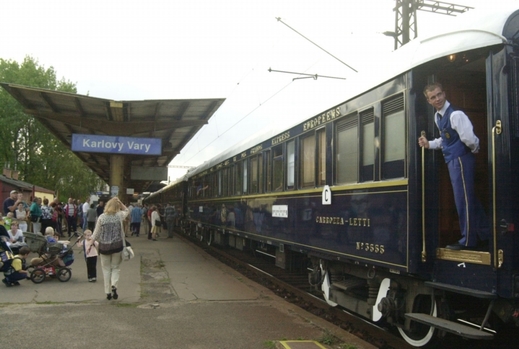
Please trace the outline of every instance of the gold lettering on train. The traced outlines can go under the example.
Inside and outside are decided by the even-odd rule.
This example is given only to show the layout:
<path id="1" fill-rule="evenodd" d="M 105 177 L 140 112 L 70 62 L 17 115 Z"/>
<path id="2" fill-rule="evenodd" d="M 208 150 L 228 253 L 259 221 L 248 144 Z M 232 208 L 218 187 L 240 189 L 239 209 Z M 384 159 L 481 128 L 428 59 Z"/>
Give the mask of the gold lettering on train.
<path id="1" fill-rule="evenodd" d="M 256 153 L 257 152 L 262 150 L 262 145 L 258 145 L 260 146 L 257 146 L 251 149 L 250 152 L 251 155 Z"/>
<path id="2" fill-rule="evenodd" d="M 334 224 L 345 225 L 345 221 L 343 217 L 335 217 L 321 216 L 317 216 L 316 219 L 316 223 L 323 224 Z M 370 218 L 350 217 L 347 221 L 348 225 L 354 227 L 370 227 L 371 223 Z"/>
<path id="3" fill-rule="evenodd" d="M 290 138 L 290 131 L 288 131 L 280 135 L 273 138 L 272 137 L 271 144 L 274 145 L 278 144 Z"/>
<path id="4" fill-rule="evenodd" d="M 331 121 L 341 116 L 340 107 L 336 108 L 328 111 L 314 118 L 309 120 L 303 124 L 303 131 L 306 131 L 314 128 L 320 126 L 320 125 Z"/>
<path id="5" fill-rule="evenodd" d="M 353 218 L 349 218 L 349 222 L 348 222 L 350 226 L 369 227 L 370 227 L 370 219 L 368 218 L 362 218 L 354 217 L 356 218 L 351 217 Z"/>
<path id="6" fill-rule="evenodd" d="M 331 217 L 321 216 L 317 216 L 316 219 L 316 223 L 323 224 L 345 225 L 344 219 L 341 217 Z"/>
<path id="7" fill-rule="evenodd" d="M 364 242 L 356 242 L 356 249 L 372 253 L 379 254 L 384 254 L 385 252 L 385 246 L 380 244 L 376 244 Z"/>

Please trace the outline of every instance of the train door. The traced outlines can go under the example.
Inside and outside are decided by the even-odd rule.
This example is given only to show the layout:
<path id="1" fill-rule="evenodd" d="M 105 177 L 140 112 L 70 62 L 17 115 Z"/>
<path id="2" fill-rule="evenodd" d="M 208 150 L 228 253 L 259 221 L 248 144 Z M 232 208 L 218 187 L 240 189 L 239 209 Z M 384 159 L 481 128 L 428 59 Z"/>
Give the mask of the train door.
<path id="1" fill-rule="evenodd" d="M 475 189 L 477 197 L 482 204 L 487 217 L 490 216 L 488 155 L 488 138 L 486 100 L 486 81 L 484 73 L 475 73 L 471 74 L 453 71 L 446 74 L 439 74 L 438 79 L 443 85 L 447 100 L 454 106 L 464 111 L 469 117 L 474 127 L 474 131 L 480 141 L 480 151 L 476 156 Z M 438 219 L 439 233 L 438 246 L 443 247 L 455 243 L 461 238 L 461 234 L 458 216 L 454 200 L 453 191 L 447 167 L 441 154 L 437 154 L 439 158 L 437 164 Z"/>
<path id="2" fill-rule="evenodd" d="M 476 50 L 460 54 L 454 61 L 444 58 L 432 62 L 425 67 L 426 81 L 437 81 L 442 83 L 447 99 L 454 107 L 464 111 L 471 121 L 476 135 L 479 139 L 480 149 L 475 156 L 475 193 L 483 209 L 483 213 L 478 215 L 478 221 L 486 237 L 485 241 L 480 241 L 476 248 L 458 250 L 447 248 L 448 245 L 456 244 L 462 236 L 448 168 L 441 151 L 425 151 L 425 179 L 424 183 L 425 193 L 425 245 L 429 252 L 427 260 L 434 263 L 434 279 L 439 283 L 491 292 L 496 288 L 496 274 L 492 267 L 495 263 L 496 252 L 493 246 L 492 235 L 493 219 L 492 160 L 493 101 L 491 92 L 496 87 L 491 76 L 493 67 L 488 50 Z M 427 139 L 439 137 L 439 132 L 434 122 L 434 110 L 427 104 Z"/>

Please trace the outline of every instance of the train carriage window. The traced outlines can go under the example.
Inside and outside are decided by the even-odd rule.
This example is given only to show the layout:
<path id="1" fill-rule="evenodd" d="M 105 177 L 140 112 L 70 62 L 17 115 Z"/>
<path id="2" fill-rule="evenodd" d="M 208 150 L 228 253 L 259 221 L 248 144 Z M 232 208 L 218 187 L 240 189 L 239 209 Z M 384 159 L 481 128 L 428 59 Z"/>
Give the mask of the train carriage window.
<path id="1" fill-rule="evenodd" d="M 287 155 L 287 188 L 289 189 L 293 189 L 295 184 L 295 141 L 293 140 L 287 143 L 287 151 L 286 149 Z"/>
<path id="2" fill-rule="evenodd" d="M 227 171 L 228 177 L 228 183 L 226 196 L 229 196 L 234 195 L 235 191 L 234 183 L 235 181 L 235 175 L 234 166 L 232 166 L 228 168 L 228 173 Z"/>
<path id="3" fill-rule="evenodd" d="M 242 169 L 243 167 L 243 179 L 242 184 L 243 182 L 243 188 L 242 193 L 245 194 L 247 193 L 248 189 L 248 168 L 247 163 L 248 163 L 247 159 L 244 159 Z"/>
<path id="4" fill-rule="evenodd" d="M 224 168 L 222 171 L 222 195 L 224 196 L 228 196 L 229 190 L 228 192 L 229 176 L 229 168 Z"/>
<path id="5" fill-rule="evenodd" d="M 257 156 L 253 156 L 250 161 L 250 183 L 251 181 L 250 188 L 250 192 L 253 193 L 258 193 L 259 191 L 259 186 L 258 179 L 259 181 L 258 168 L 258 161 L 259 157 Z"/>
<path id="6" fill-rule="evenodd" d="M 360 113 L 361 126 L 361 142 L 362 146 L 361 151 L 361 181 L 370 181 L 374 180 L 375 147 L 375 138 L 374 117 L 374 113 L 373 109 L 370 109 Z"/>
<path id="7" fill-rule="evenodd" d="M 212 174 L 211 192 L 211 196 L 213 197 L 217 197 L 218 195 L 218 172 Z"/>
<path id="8" fill-rule="evenodd" d="M 262 193 L 266 190 L 264 190 L 265 182 L 264 183 L 265 176 L 263 170 L 263 156 L 264 155 L 260 154 L 258 156 L 258 193 Z"/>
<path id="9" fill-rule="evenodd" d="M 234 172 L 235 184 L 233 192 L 233 194 L 237 195 L 241 195 L 242 193 L 242 162 L 240 161 L 235 163 L 234 168 Z"/>
<path id="10" fill-rule="evenodd" d="M 326 184 L 326 134 L 325 129 L 317 130 L 317 144 L 318 150 L 317 152 L 318 156 L 317 163 L 318 171 L 317 175 L 318 185 L 321 186 Z"/>
<path id="11" fill-rule="evenodd" d="M 265 152 L 265 157 L 264 162 L 265 160 L 265 166 L 266 192 L 271 192 L 272 190 L 272 175 L 271 156 L 271 152 L 270 150 Z"/>
<path id="12" fill-rule="evenodd" d="M 336 129 L 336 184 L 349 183 L 356 183 L 358 180 L 358 118 L 357 113 L 348 115 L 342 122 L 337 124 Z"/>
<path id="13" fill-rule="evenodd" d="M 218 180 L 218 190 L 217 194 L 218 196 L 222 196 L 223 189 L 222 186 L 222 170 L 219 170 L 218 173 L 217 182 Z"/>
<path id="14" fill-rule="evenodd" d="M 272 175 L 272 191 L 279 191 L 283 190 L 283 160 L 282 145 L 273 148 Z"/>
<path id="15" fill-rule="evenodd" d="M 382 157 L 382 178 L 385 179 L 405 177 L 405 133 L 406 127 L 405 123 L 404 102 L 403 95 L 400 95 L 387 101 L 382 104 L 382 125 L 383 129 L 382 138 Z"/>
<path id="16" fill-rule="evenodd" d="M 213 174 L 209 174 L 205 177 L 204 181 L 204 185 L 203 189 L 204 193 L 204 197 L 208 197 L 208 198 L 213 196 L 212 192 L 213 188 Z"/>
<path id="17" fill-rule="evenodd" d="M 315 153 L 316 148 L 315 135 L 311 135 L 306 137 L 301 140 L 301 157 L 300 155 L 301 163 L 301 187 L 315 187 Z"/>

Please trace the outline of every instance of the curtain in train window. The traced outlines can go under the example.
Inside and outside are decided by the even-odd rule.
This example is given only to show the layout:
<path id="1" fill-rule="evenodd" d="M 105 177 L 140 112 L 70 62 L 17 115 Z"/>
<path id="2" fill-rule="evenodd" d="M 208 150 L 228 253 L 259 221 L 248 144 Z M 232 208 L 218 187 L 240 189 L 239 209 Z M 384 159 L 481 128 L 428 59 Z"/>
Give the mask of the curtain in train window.
<path id="1" fill-rule="evenodd" d="M 258 156 L 258 193 L 262 193 L 266 190 L 264 190 L 265 182 L 265 176 L 263 170 L 264 167 L 263 162 L 263 156 L 264 155 L 260 154 Z"/>
<path id="2" fill-rule="evenodd" d="M 217 194 L 218 196 L 222 196 L 222 189 L 223 191 L 222 184 L 222 170 L 219 170 L 218 173 L 218 179 L 217 177 L 218 185 L 218 190 Z"/>
<path id="3" fill-rule="evenodd" d="M 243 185 L 243 189 L 242 193 L 245 194 L 247 193 L 248 189 L 248 169 L 247 164 L 248 162 L 246 158 L 244 161 L 243 159 L 243 167 L 242 165 L 243 171 L 243 179 L 242 181 Z"/>
<path id="4" fill-rule="evenodd" d="M 251 158 L 250 163 L 250 182 L 251 180 L 250 191 L 252 193 L 258 193 L 259 191 L 259 186 L 258 179 L 259 181 L 258 174 L 258 158 L 259 157 L 255 156 Z"/>
<path id="5" fill-rule="evenodd" d="M 358 118 L 356 113 L 346 116 L 345 120 L 337 124 L 336 129 L 336 143 L 335 147 L 336 157 L 336 184 L 351 183 L 356 183 L 358 180 L 359 159 L 358 161 Z"/>
<path id="6" fill-rule="evenodd" d="M 325 129 L 317 130 L 317 139 L 318 153 L 317 151 L 318 157 L 317 161 L 318 171 L 318 185 L 321 186 L 326 184 L 326 134 Z"/>
<path id="7" fill-rule="evenodd" d="M 271 152 L 270 150 L 265 152 L 265 160 L 264 158 L 265 164 L 265 173 L 264 171 L 266 178 L 266 192 L 271 192 L 272 190 L 272 173 L 271 156 Z"/>
<path id="8" fill-rule="evenodd" d="M 361 174 L 361 181 L 370 181 L 374 180 L 375 147 L 374 113 L 373 109 L 370 109 L 360 113 L 361 127 Z"/>
<path id="9" fill-rule="evenodd" d="M 282 146 L 278 146 L 273 149 L 272 180 L 272 191 L 283 191 L 283 159 Z"/>
<path id="10" fill-rule="evenodd" d="M 402 94 L 383 103 L 382 108 L 382 126 L 383 130 L 382 137 L 382 154 L 383 158 L 382 163 L 382 178 L 385 179 L 405 177 L 405 149 L 406 131 L 404 107 L 404 99 Z"/>
<path id="11" fill-rule="evenodd" d="M 294 140 L 287 142 L 287 188 L 292 189 L 294 188 L 295 180 L 295 142 Z"/>
<path id="12" fill-rule="evenodd" d="M 301 140 L 301 157 L 300 155 L 301 163 L 301 187 L 315 187 L 315 160 L 316 148 L 315 135 L 311 135 L 306 137 Z"/>
<path id="13" fill-rule="evenodd" d="M 222 195 L 224 196 L 228 196 L 229 192 L 228 188 L 229 186 L 230 173 L 229 168 L 224 168 L 222 171 Z"/>

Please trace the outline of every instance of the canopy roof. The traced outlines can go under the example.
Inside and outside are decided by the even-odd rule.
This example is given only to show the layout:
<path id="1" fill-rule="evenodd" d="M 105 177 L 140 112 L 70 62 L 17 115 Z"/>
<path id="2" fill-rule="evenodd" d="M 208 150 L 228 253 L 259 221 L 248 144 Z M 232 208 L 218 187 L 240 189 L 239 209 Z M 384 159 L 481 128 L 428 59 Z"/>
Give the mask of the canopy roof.
<path id="1" fill-rule="evenodd" d="M 125 155 L 124 181 L 127 188 L 133 188 L 135 192 L 154 191 L 160 188 L 159 181 L 131 180 L 131 167 L 136 166 L 149 168 L 156 167 L 166 167 L 171 161 L 210 118 L 226 99 L 189 99 L 167 100 L 118 101 L 75 94 L 5 83 L 0 83 L 2 87 L 14 97 L 24 108 L 24 112 L 36 118 L 67 147 L 71 149 L 72 134 L 83 134 L 107 136 L 117 136 L 147 138 L 160 138 L 162 142 L 162 155 Z M 78 157 L 104 181 L 110 185 L 110 153 L 74 152 Z"/>

